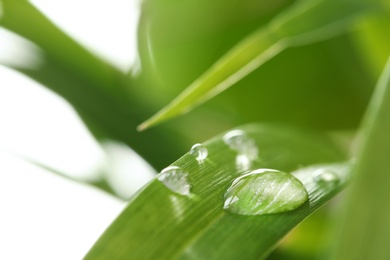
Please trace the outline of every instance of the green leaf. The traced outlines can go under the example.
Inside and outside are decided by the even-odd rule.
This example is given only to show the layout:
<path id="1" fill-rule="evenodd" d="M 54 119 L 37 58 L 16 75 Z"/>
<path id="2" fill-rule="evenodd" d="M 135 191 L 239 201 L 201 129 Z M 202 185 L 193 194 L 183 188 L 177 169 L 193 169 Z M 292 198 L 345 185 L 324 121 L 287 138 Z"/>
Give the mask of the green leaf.
<path id="1" fill-rule="evenodd" d="M 207 139 L 229 128 L 251 122 L 278 122 L 312 128 L 327 130 L 336 130 L 357 128 L 375 85 L 376 75 L 373 79 L 367 70 L 367 65 L 361 58 L 362 52 L 356 49 L 356 40 L 350 37 L 355 34 L 348 32 L 330 39 L 299 47 L 287 49 L 216 97 L 185 116 L 160 126 L 166 127 L 179 128 L 189 136 L 196 137 L 194 141 Z M 228 51 L 243 39 L 265 25 L 274 17 L 296 1 L 286 0 L 270 1 L 248 0 L 213 0 L 212 6 L 209 0 L 188 0 L 184 2 L 167 0 L 148 0 L 143 2 L 138 29 L 138 47 L 140 62 L 142 69 L 132 74 L 133 84 L 138 85 L 148 103 L 153 106 L 149 112 L 149 117 L 172 100 Z M 197 125 L 204 120 L 214 121 L 214 124 L 202 124 L 202 131 L 209 134 L 201 136 Z M 359 21 L 353 31 L 361 30 Z M 198 13 L 202 13 L 202 20 L 199 19 Z"/>
<path id="2" fill-rule="evenodd" d="M 363 20 L 360 26 L 361 28 L 359 31 L 355 32 L 355 37 L 360 54 L 370 69 L 374 79 L 377 79 L 380 75 L 386 63 L 387 58 L 390 54 L 390 45 L 388 44 L 390 41 L 390 31 L 386 29 L 390 27 L 390 9 L 386 12 L 384 12 L 379 15 L 369 16 Z"/>
<path id="3" fill-rule="evenodd" d="M 169 104 L 149 119 L 140 125 L 137 129 L 142 130 L 166 120 L 186 112 L 217 95 L 231 86 L 275 56 L 286 48 L 305 45 L 333 37 L 346 31 L 356 19 L 364 15 L 372 9 L 373 3 L 362 1 L 341 1 L 323 0 L 321 1 L 301 1 L 275 18 L 266 26 L 259 29 L 259 30 L 242 41 L 219 60 L 207 71 L 195 81 L 176 98 Z"/>
<path id="4" fill-rule="evenodd" d="M 356 167 L 354 168 L 353 183 L 349 195 L 345 218 L 342 226 L 340 240 L 337 245 L 334 259 L 352 260 L 367 259 L 390 259 L 390 249 L 387 242 L 390 241 L 390 209 L 387 204 L 390 199 L 390 191 L 389 187 L 390 177 L 389 171 L 390 167 L 390 135 L 390 60 L 389 58 L 386 66 L 379 81 L 362 125 L 361 137 L 361 142 L 356 159 Z"/>
<path id="5" fill-rule="evenodd" d="M 101 140 L 112 139 L 126 143 L 155 167 L 161 167 L 167 161 L 177 157 L 179 143 L 171 141 L 167 132 L 156 131 L 140 135 L 135 129 L 144 117 L 147 110 L 144 103 L 133 92 L 126 75 L 92 54 L 58 28 L 33 6 L 30 2 L 21 0 L 3 0 L 3 15 L 0 19 L 0 25 L 36 44 L 43 52 L 41 65 L 32 69 L 15 68 L 20 72 L 39 82 L 68 101 L 77 111 L 97 138 Z M 154 147 L 157 141 L 164 146 L 169 146 L 173 149 L 162 152 Z"/>
<path id="6" fill-rule="evenodd" d="M 238 146 L 227 142 L 227 136 L 218 136 L 203 144 L 208 150 L 208 157 L 202 161 L 188 153 L 175 162 L 168 172 L 176 171 L 179 175 L 174 178 L 164 173 L 151 182 L 130 200 L 129 205 L 106 231 L 87 255 L 85 259 L 187 259 L 191 258 L 202 259 L 257 259 L 265 257 L 275 246 L 280 239 L 299 223 L 338 192 L 346 182 L 346 174 L 349 168 L 341 164 L 327 164 L 345 160 L 344 155 L 327 139 L 312 132 L 284 127 L 265 125 L 248 125 L 239 128 L 246 138 L 236 139 Z M 247 216 L 229 213 L 224 210 L 224 194 L 235 179 L 250 170 L 260 168 L 269 168 L 291 173 L 302 182 L 307 189 L 309 200 L 297 209 L 281 213 L 256 216 Z M 313 181 L 319 169 L 333 171 L 338 177 L 338 181 L 330 185 Z M 182 183 L 185 189 L 177 189 L 172 180 Z M 242 164 L 242 155 L 248 155 L 249 163 Z M 249 145 L 242 147 L 243 139 Z M 187 197 L 188 187 L 190 192 Z"/>

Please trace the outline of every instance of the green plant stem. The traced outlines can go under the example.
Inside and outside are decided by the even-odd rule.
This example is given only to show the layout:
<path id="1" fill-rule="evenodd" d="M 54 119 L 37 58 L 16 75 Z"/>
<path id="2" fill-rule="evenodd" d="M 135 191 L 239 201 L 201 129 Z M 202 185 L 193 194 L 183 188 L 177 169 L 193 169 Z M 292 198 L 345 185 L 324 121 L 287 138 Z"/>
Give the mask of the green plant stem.
<path id="1" fill-rule="evenodd" d="M 389 245 L 390 237 L 390 208 L 388 204 L 390 199 L 390 95 L 390 58 L 379 81 L 362 126 L 361 137 L 361 143 L 356 160 L 356 166 L 354 170 L 354 180 L 349 194 L 349 198 L 344 219 L 339 242 L 336 247 L 334 253 L 334 259 L 346 260 L 373 259 L 378 260 L 390 259 L 390 249 Z"/>

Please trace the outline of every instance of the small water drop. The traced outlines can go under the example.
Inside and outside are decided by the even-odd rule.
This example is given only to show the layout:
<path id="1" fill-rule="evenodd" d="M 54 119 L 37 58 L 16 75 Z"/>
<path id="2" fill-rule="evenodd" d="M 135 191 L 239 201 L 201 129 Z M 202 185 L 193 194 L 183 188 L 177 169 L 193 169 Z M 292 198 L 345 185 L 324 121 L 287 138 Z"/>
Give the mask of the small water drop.
<path id="1" fill-rule="evenodd" d="M 234 150 L 238 153 L 236 159 L 236 165 L 238 170 L 248 170 L 251 166 L 252 162 L 258 158 L 258 149 L 256 144 L 254 140 L 249 137 L 241 130 L 232 130 L 224 135 L 223 139 L 226 145 L 230 146 L 230 149 Z"/>
<path id="2" fill-rule="evenodd" d="M 159 175 L 157 175 L 157 179 L 162 182 L 165 186 L 174 192 L 183 195 L 190 195 L 190 191 L 191 187 L 187 179 L 188 174 L 179 167 L 177 166 L 170 166 L 164 169 L 163 169 Z"/>
<path id="3" fill-rule="evenodd" d="M 201 163 L 206 159 L 208 155 L 208 151 L 206 147 L 201 144 L 197 144 L 193 145 L 189 153 L 196 158 L 196 160 L 200 163 Z"/>
<path id="4" fill-rule="evenodd" d="M 308 194 L 303 184 L 296 178 L 292 175 L 287 173 L 271 169 L 257 169 L 235 179 L 224 195 L 225 202 L 224 205 L 224 209 L 231 213 L 243 215 L 258 215 L 284 212 L 296 209 L 308 200 Z"/>
<path id="5" fill-rule="evenodd" d="M 319 169 L 314 172 L 314 181 L 319 184 L 337 184 L 339 181 L 339 179 L 336 173 L 333 172 L 325 169 Z"/>
<path id="6" fill-rule="evenodd" d="M 246 142 L 248 138 L 242 130 L 232 130 L 224 135 L 223 138 L 224 141 L 231 149 L 236 150 L 238 151 L 242 149 L 242 145 Z"/>

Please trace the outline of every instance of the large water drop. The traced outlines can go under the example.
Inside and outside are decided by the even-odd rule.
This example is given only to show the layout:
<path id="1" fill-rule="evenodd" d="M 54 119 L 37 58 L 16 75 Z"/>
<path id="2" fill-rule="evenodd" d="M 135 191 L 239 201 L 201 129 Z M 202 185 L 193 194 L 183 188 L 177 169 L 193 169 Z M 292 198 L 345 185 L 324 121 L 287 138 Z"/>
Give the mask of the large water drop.
<path id="1" fill-rule="evenodd" d="M 190 192 L 191 186 L 189 183 L 187 178 L 188 174 L 179 167 L 177 166 L 172 166 L 165 168 L 158 176 L 157 174 L 157 179 L 160 181 L 168 188 L 172 191 L 179 194 L 184 195 L 190 195 Z"/>
<path id="2" fill-rule="evenodd" d="M 235 179 L 224 195 L 225 202 L 224 205 L 224 209 L 231 213 L 242 215 L 257 215 L 277 213 L 289 211 L 296 209 L 308 200 L 308 194 L 303 184 L 296 178 L 292 175 L 284 172 L 270 169 L 257 169 Z"/>
<path id="3" fill-rule="evenodd" d="M 208 154 L 208 151 L 206 147 L 201 144 L 196 144 L 194 145 L 193 145 L 189 153 L 196 158 L 196 159 L 199 163 L 203 163 L 203 161 L 207 158 Z"/>

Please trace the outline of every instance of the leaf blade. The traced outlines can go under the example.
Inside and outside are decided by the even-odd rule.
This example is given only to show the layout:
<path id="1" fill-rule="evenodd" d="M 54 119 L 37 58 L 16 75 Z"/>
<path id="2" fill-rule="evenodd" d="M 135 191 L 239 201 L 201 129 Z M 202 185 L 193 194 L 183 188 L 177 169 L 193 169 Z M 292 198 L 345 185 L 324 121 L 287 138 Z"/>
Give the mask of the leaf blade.
<path id="1" fill-rule="evenodd" d="M 355 19 L 371 10 L 372 5 L 362 1 L 353 2 L 349 1 L 302 1 L 278 16 L 266 26 L 261 28 L 256 32 L 239 43 L 225 55 L 220 59 L 208 70 L 195 81 L 170 103 L 136 128 L 141 131 L 174 117 L 187 112 L 193 108 L 210 99 L 222 92 L 263 64 L 287 48 L 309 44 L 318 41 L 333 37 L 344 32 L 352 24 Z"/>
<path id="2" fill-rule="evenodd" d="M 281 236 L 336 193 L 338 189 L 327 192 L 323 192 L 313 183 L 312 178 L 301 178 L 314 170 L 307 170 L 302 176 L 302 172 L 294 172 L 307 187 L 311 195 L 309 203 L 294 211 L 279 214 L 258 216 L 242 216 L 226 213 L 223 209 L 223 195 L 233 179 L 243 172 L 236 169 L 235 160 L 237 154 L 224 143 L 220 136 L 205 143 L 210 155 L 203 165 L 199 165 L 195 158 L 187 154 L 174 163 L 189 173 L 189 180 L 192 185 L 190 197 L 176 195 L 168 190 L 160 181 L 153 181 L 132 199 L 128 207 L 99 240 L 86 257 L 86 259 L 124 258 L 129 257 L 145 259 L 166 258 L 191 258 L 194 253 L 205 259 L 212 257 L 228 256 L 243 254 L 250 259 L 265 255 Z M 257 144 L 261 149 L 259 160 L 255 161 L 252 167 L 267 168 L 275 168 L 290 172 L 298 169 L 300 164 L 305 165 L 309 164 L 343 160 L 344 156 L 337 151 L 333 146 L 312 134 L 293 130 L 280 129 L 275 127 L 256 125 L 241 127 Z M 281 226 L 286 221 L 285 230 L 279 231 L 267 229 L 269 223 L 276 223 Z M 234 246 L 237 241 L 242 240 L 246 234 L 247 245 L 239 248 Z M 259 232 L 266 232 L 262 239 L 262 246 L 255 242 Z M 234 228 L 241 223 L 242 228 L 235 236 Z M 226 242 L 223 238 L 230 234 L 235 237 Z M 246 233 L 254 227 L 257 232 L 250 234 Z"/>
<path id="3" fill-rule="evenodd" d="M 390 60 L 388 59 L 387 64 L 383 71 L 382 75 L 378 82 L 375 92 L 372 98 L 362 125 L 361 132 L 361 144 L 358 150 L 356 161 L 356 166 L 353 170 L 354 177 L 346 207 L 340 239 L 333 253 L 334 259 L 388 259 L 390 256 L 390 252 L 387 241 L 390 239 L 390 222 L 389 224 L 390 210 L 386 205 L 382 204 L 382 200 L 386 201 L 390 197 L 390 193 L 388 188 L 389 174 L 390 139 L 388 134 L 390 129 Z M 356 249 L 350 250 L 351 246 Z"/>

